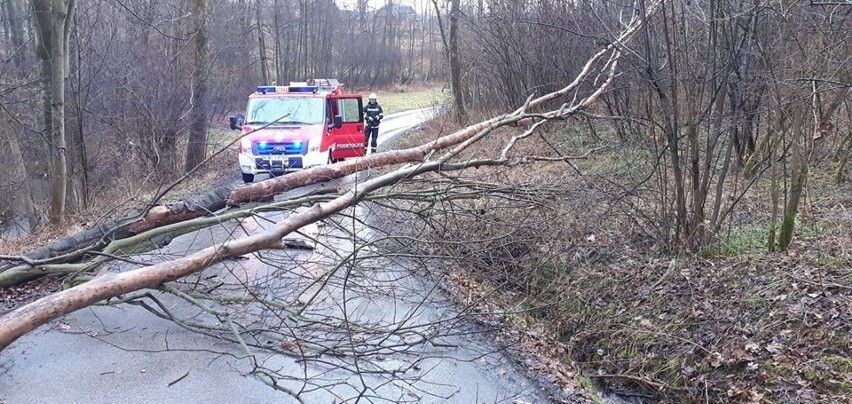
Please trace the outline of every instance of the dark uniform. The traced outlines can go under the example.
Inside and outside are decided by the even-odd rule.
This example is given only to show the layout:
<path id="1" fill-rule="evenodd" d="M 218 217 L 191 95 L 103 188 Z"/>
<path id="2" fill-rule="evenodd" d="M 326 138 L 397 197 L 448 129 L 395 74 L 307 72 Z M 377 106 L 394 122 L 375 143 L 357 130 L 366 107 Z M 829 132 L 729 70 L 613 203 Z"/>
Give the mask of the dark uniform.
<path id="1" fill-rule="evenodd" d="M 376 100 L 371 100 L 366 106 L 364 111 L 365 133 L 365 148 L 369 147 L 371 153 L 375 153 L 377 145 L 378 132 L 380 123 L 383 118 L 383 110 Z"/>

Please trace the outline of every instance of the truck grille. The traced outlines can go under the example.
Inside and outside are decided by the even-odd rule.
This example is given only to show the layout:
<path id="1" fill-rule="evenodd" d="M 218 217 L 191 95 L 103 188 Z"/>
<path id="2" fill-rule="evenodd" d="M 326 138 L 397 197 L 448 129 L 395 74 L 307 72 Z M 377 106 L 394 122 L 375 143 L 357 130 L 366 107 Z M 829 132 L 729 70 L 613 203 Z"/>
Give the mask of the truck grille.
<path id="1" fill-rule="evenodd" d="M 286 170 L 300 169 L 303 168 L 302 157 L 289 157 L 286 162 L 278 160 L 272 160 L 272 161 L 262 158 L 255 158 L 256 169 L 269 170 L 275 172 L 282 172 Z"/>
<path id="2" fill-rule="evenodd" d="M 299 155 L 303 154 L 303 150 L 304 142 L 283 142 L 281 143 L 269 143 L 264 146 L 266 147 L 260 147 L 260 144 L 254 144 L 253 146 L 255 155 Z"/>

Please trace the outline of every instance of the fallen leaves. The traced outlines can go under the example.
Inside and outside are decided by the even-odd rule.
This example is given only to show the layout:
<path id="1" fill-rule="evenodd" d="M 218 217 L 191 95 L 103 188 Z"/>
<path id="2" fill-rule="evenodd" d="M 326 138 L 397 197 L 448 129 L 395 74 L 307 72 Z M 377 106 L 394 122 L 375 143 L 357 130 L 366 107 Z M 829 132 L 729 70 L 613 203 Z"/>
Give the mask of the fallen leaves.
<path id="1" fill-rule="evenodd" d="M 60 289 L 59 281 L 58 279 L 46 277 L 35 280 L 21 285 L 4 288 L 0 288 L 0 313 L 4 310 L 11 310 L 54 292 Z"/>

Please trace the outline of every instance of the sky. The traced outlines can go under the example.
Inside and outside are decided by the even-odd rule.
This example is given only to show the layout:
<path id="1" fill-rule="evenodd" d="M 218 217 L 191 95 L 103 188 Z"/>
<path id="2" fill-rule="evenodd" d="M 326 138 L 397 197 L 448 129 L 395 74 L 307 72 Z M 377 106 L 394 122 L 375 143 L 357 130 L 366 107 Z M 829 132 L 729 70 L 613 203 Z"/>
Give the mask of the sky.
<path id="1" fill-rule="evenodd" d="M 340 8 L 354 9 L 356 4 L 357 4 L 357 0 L 336 0 L 336 2 Z M 423 0 L 416 1 L 414 0 L 393 0 L 397 4 L 408 5 L 415 6 L 415 9 L 418 9 L 420 5 L 419 3 L 423 3 Z M 368 0 L 368 7 L 375 9 L 380 7 L 386 4 L 386 0 Z"/>

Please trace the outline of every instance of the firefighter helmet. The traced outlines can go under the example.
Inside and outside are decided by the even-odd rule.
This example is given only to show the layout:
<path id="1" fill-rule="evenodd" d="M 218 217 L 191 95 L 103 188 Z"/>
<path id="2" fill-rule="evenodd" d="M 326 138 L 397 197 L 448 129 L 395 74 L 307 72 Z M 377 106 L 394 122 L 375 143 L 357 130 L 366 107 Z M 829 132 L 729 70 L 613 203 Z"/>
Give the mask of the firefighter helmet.
<path id="1" fill-rule="evenodd" d="M 375 93 L 371 93 L 368 98 L 368 99 L 372 101 L 373 100 L 377 100 L 377 95 Z"/>

